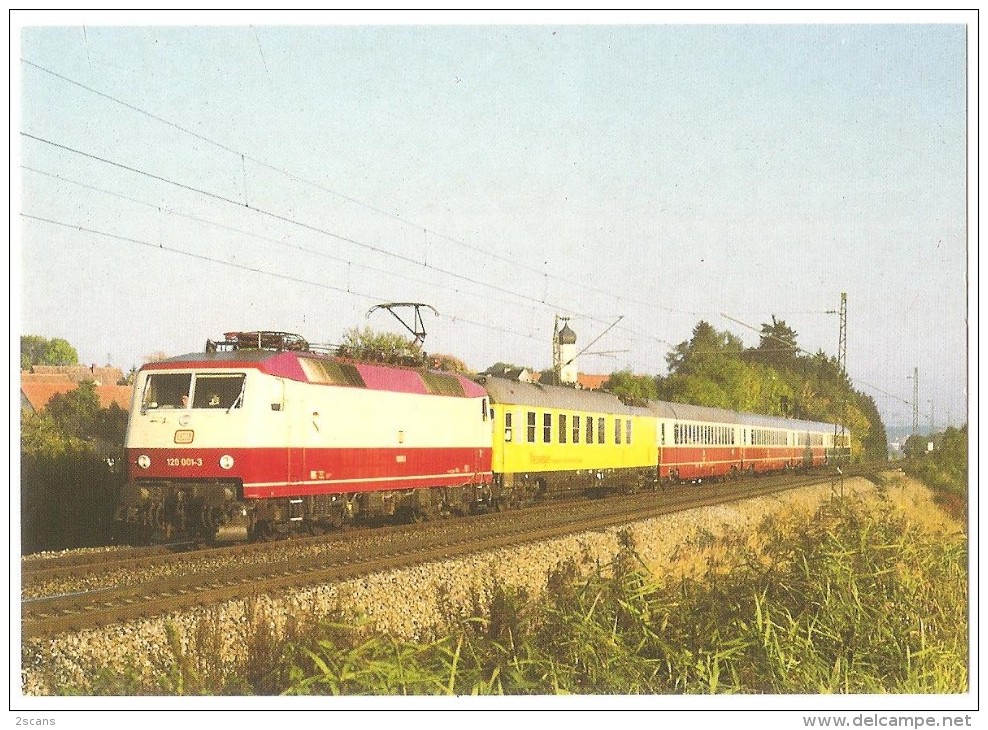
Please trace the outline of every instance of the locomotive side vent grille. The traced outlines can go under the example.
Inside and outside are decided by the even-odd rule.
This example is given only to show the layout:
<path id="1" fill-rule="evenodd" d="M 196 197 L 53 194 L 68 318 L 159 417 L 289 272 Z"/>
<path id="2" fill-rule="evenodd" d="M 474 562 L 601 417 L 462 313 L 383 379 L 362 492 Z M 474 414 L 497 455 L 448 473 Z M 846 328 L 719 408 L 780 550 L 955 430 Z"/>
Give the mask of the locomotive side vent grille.
<path id="1" fill-rule="evenodd" d="M 454 376 L 435 373 L 428 371 L 422 371 L 421 376 L 428 391 L 433 394 L 446 396 L 461 397 L 465 397 L 465 391 L 462 384 L 459 379 Z"/>
<path id="2" fill-rule="evenodd" d="M 312 358 L 300 358 L 301 365 L 308 379 L 312 382 L 351 387 L 366 388 L 365 382 L 357 369 L 353 364 L 334 360 L 319 360 Z"/>

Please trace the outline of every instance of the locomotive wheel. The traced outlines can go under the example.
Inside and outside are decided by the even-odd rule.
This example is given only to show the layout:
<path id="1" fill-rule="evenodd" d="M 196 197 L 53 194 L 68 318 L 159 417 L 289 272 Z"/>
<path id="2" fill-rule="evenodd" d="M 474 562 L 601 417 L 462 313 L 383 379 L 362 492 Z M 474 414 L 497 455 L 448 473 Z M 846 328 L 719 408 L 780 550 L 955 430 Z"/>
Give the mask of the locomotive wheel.
<path id="1" fill-rule="evenodd" d="M 337 530 L 343 527 L 345 520 L 342 510 L 332 514 L 323 522 L 321 524 L 325 525 L 328 529 Z"/>
<path id="2" fill-rule="evenodd" d="M 428 519 L 428 515 L 421 508 L 413 507 L 403 507 L 396 511 L 396 521 L 403 524 L 416 524 L 424 522 Z"/>
<path id="3" fill-rule="evenodd" d="M 256 523 L 251 533 L 251 541 L 257 541 L 264 542 L 273 540 L 277 534 L 273 522 L 269 520 L 261 520 Z"/>

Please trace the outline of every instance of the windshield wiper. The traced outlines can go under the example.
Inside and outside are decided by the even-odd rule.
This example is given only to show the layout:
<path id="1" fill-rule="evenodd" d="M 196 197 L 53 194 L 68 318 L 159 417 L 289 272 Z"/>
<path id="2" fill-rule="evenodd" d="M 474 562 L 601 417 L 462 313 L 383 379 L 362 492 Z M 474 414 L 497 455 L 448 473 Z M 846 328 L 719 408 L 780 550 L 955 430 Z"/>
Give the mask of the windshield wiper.
<path id="1" fill-rule="evenodd" d="M 246 384 L 246 378 L 244 378 L 241 387 L 240 391 L 238 395 L 226 412 L 229 414 L 232 409 L 241 405 L 244 396 Z"/>

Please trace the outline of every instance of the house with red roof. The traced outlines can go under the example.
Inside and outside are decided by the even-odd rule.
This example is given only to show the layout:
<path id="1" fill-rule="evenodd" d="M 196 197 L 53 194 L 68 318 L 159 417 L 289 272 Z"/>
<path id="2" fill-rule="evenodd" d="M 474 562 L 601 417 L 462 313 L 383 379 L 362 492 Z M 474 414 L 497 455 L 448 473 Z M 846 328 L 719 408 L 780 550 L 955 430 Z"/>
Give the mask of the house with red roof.
<path id="1" fill-rule="evenodd" d="M 117 368 L 108 367 L 64 366 L 38 366 L 29 371 L 21 371 L 21 409 L 36 413 L 44 410 L 55 395 L 67 393 L 78 387 L 79 383 L 87 381 L 95 382 L 95 391 L 101 408 L 107 408 L 114 403 L 125 411 L 129 410 L 133 388 L 129 385 L 118 385 L 124 374 Z"/>

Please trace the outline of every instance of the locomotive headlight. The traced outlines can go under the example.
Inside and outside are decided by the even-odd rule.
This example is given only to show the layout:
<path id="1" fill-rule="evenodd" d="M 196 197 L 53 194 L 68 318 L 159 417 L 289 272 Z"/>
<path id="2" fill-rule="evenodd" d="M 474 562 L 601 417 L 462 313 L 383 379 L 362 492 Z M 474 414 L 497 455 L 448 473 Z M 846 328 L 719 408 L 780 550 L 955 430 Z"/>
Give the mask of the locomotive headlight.
<path id="1" fill-rule="evenodd" d="M 137 457 L 137 464 L 140 468 L 145 469 L 149 468 L 151 464 L 151 460 L 149 456 L 145 454 L 143 454 Z"/>
<path id="2" fill-rule="evenodd" d="M 220 457 L 219 464 L 223 469 L 228 470 L 232 468 L 234 464 L 234 459 L 231 455 L 227 454 Z"/>

